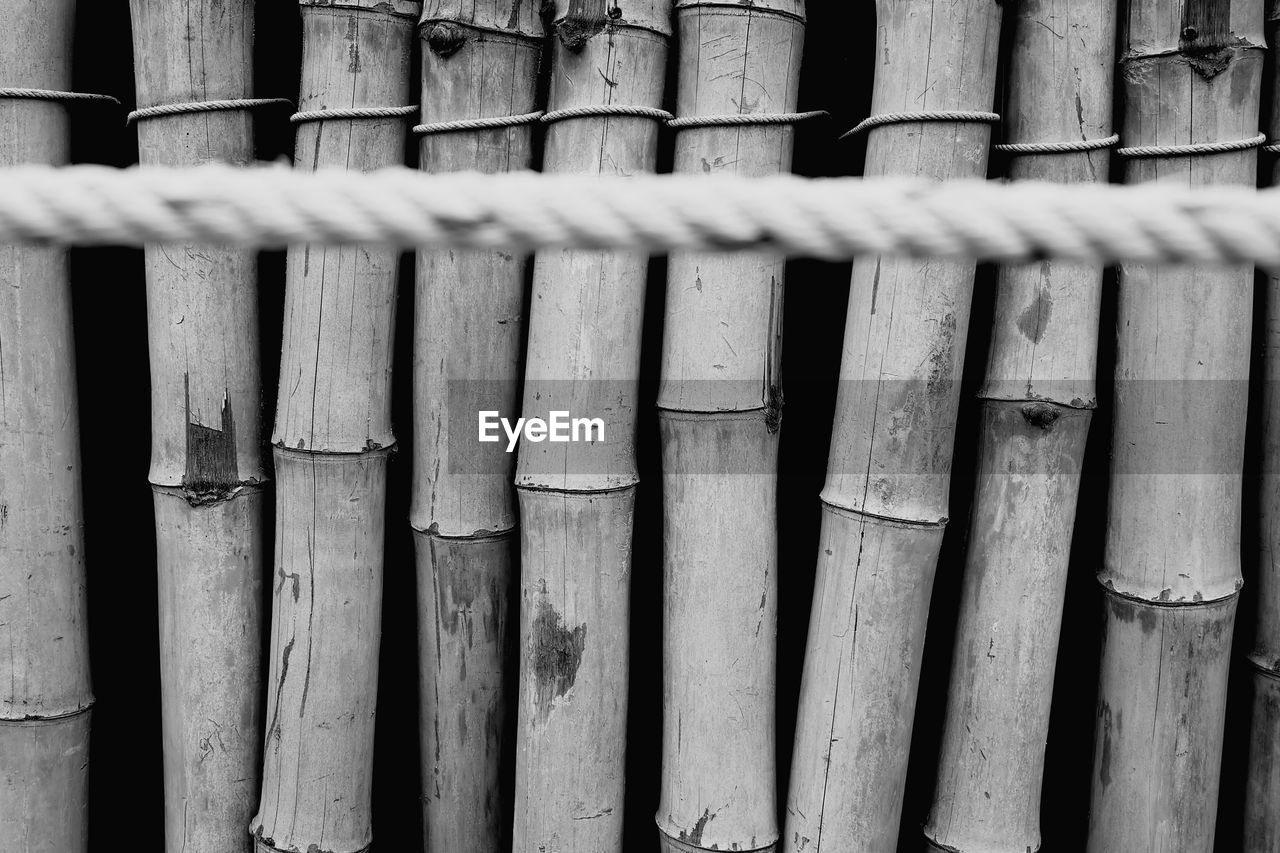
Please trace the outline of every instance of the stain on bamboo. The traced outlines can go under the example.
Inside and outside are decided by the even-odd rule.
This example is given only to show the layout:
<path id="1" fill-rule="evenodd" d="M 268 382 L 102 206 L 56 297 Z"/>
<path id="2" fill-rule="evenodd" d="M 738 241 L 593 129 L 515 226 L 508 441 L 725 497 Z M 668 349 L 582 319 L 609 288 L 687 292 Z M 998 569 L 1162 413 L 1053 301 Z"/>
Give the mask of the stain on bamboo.
<path id="1" fill-rule="evenodd" d="M 573 687 L 582 658 L 587 628 L 585 624 L 569 629 L 556 609 L 545 599 L 539 602 L 533 628 L 533 669 L 536 681 L 535 704 L 539 719 L 544 720 L 548 717 L 556 699 L 564 696 Z"/>

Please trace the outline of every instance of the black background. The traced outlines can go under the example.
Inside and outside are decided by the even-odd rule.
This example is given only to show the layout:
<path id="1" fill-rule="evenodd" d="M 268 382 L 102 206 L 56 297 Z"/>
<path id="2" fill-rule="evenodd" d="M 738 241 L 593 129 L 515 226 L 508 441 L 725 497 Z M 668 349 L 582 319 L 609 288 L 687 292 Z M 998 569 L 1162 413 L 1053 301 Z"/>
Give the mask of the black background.
<path id="1" fill-rule="evenodd" d="M 74 304 L 83 443 L 92 663 L 96 705 L 93 712 L 91 830 L 94 850 L 125 843 L 135 850 L 162 850 L 163 824 L 155 560 L 148 469 L 149 392 L 142 255 L 132 248 L 73 251 Z M 781 545 L 778 678 L 779 802 L 784 800 L 816 554 L 821 489 L 831 428 L 850 266 L 800 260 L 788 266 L 783 377 L 786 397 L 779 490 Z M 1081 500 L 1060 650 L 1044 789 L 1044 851 L 1082 850 L 1087 826 L 1101 600 L 1093 574 L 1102 559 L 1114 312 L 1114 277 L 1108 273 L 1099 372 L 1102 379 Z M 392 463 L 374 787 L 374 842 L 378 849 L 421 849 L 417 724 L 415 579 L 407 517 L 411 439 L 410 387 L 411 293 L 403 286 L 399 304 L 395 412 L 400 454 Z M 627 851 L 654 850 L 660 750 L 661 515 L 655 399 L 665 260 L 655 258 L 647 300 L 639 449 L 642 473 L 635 527 L 626 816 Z M 979 268 L 956 448 L 951 517 L 937 577 L 921 679 L 900 850 L 920 850 L 920 828 L 929 805 L 942 721 L 971 490 L 977 407 L 973 395 L 985 358 L 994 270 Z M 874 13 L 871 4 L 813 3 L 810 9 L 799 109 L 827 109 L 834 119 L 804 124 L 797 134 L 795 171 L 812 176 L 858 174 L 863 154 L 861 143 L 835 143 L 835 136 L 867 114 L 873 68 Z M 1250 693 L 1244 656 L 1252 639 L 1253 484 L 1246 491 L 1245 556 L 1246 590 L 1238 619 L 1218 830 L 1219 851 L 1238 850 Z M 128 0 L 81 2 L 77 29 L 75 85 L 79 91 L 104 92 L 134 103 Z M 261 2 L 256 29 L 257 96 L 296 98 L 301 54 L 297 8 L 290 2 Z M 260 263 L 265 436 L 270 432 L 280 345 L 284 262 L 282 253 L 264 253 Z M 73 120 L 73 160 L 123 166 L 136 163 L 136 136 L 113 116 L 87 110 Z M 292 134 L 282 112 L 263 112 L 257 121 L 259 157 L 270 160 L 291 154 Z M 670 170 L 670 139 L 664 137 L 658 170 Z"/>

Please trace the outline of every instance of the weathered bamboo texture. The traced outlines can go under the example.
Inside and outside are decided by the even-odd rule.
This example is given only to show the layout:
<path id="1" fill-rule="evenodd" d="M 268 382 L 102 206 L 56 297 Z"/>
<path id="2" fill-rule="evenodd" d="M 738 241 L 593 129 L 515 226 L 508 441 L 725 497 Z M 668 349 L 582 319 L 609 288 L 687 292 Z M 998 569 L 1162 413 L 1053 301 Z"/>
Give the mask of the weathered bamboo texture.
<path id="1" fill-rule="evenodd" d="M 164 756 L 166 848 L 171 853 L 220 853 L 248 849 L 247 825 L 257 799 L 261 721 L 261 589 L 264 560 L 264 504 L 268 479 L 262 456 L 256 258 L 252 251 L 224 246 L 152 244 L 145 249 L 151 382 L 151 481 L 156 515 Z M 131 0 L 138 107 L 251 96 L 253 8 L 248 0 Z M 143 165 L 183 165 L 212 161 L 245 164 L 253 160 L 252 125 L 248 110 L 158 116 L 138 123 L 139 155 Z"/>
<path id="2" fill-rule="evenodd" d="M 783 848 L 788 851 L 882 851 L 896 848 L 919 670 L 934 574 L 946 519 L 954 429 L 974 278 L 973 263 L 864 257 L 854 262 L 835 424 L 822 503 L 823 519 L 814 598 L 805 660 Z M 994 99 L 1001 5 L 981 0 L 939 4 L 918 0 L 877 2 L 879 38 L 871 114 L 941 110 L 990 110 Z M 869 130 L 865 175 L 919 175 L 941 180 L 986 175 L 990 125 L 978 123 L 895 123 Z"/>
<path id="3" fill-rule="evenodd" d="M 591 853 L 621 850 L 629 656 L 629 605 L 633 510 L 638 471 L 634 452 L 642 317 L 648 261 L 641 253 L 564 250 L 536 254 L 522 414 L 547 419 L 553 410 L 604 421 L 604 432 L 588 441 L 556 443 L 521 438 L 516 481 L 521 519 L 520 677 L 513 850 L 531 853 Z M 606 105 L 655 108 L 662 102 L 671 17 L 670 0 L 628 0 L 612 5 L 602 0 L 559 0 L 554 7 L 549 110 Z M 616 115 L 575 117 L 548 126 L 543 164 L 546 172 L 625 176 L 654 169 L 660 125 L 654 118 Z"/>
<path id="4" fill-rule="evenodd" d="M 663 850 L 773 850 L 779 834 L 776 804 L 775 728 L 777 568 L 776 472 L 781 408 L 780 368 L 784 260 L 775 254 L 674 254 L 669 263 L 661 381 L 658 398 L 662 448 L 664 517 L 664 712 L 661 799 L 656 818 Z M 769 0 L 749 6 L 690 0 L 676 4 L 679 57 L 677 114 L 684 117 L 795 112 L 804 30 L 804 0 Z M 790 170 L 793 135 L 791 126 L 688 127 L 676 138 L 675 172 L 762 176 Z"/>
<path id="5" fill-rule="evenodd" d="M 1002 268 L 999 273 L 991 344 L 983 389 L 976 483 L 933 809 L 923 831 L 934 851 L 1013 853 L 1040 849 L 1040 803 L 1054 674 L 1081 471 L 1096 391 L 1095 382 L 1102 276 L 1101 267 L 1048 261 Z M 1009 143 L 1095 141 L 1111 135 L 1116 6 L 1108 0 L 1050 2 L 1012 6 L 1004 125 Z M 1008 166 L 1009 177 L 1072 182 L 1107 182 L 1110 151 L 1104 150 L 1014 156 Z"/>
<path id="6" fill-rule="evenodd" d="M 1262 457 L 1258 510 L 1259 541 L 1256 568 L 1257 625 L 1253 650 L 1250 656 L 1254 692 L 1244 814 L 1243 853 L 1280 853 L 1280 392 L 1280 285 L 1280 275 L 1269 275 L 1265 295 L 1265 330 L 1260 422 Z M 1280 80 L 1274 75 L 1270 81 L 1269 139 L 1275 140 L 1280 132 Z M 1280 42 L 1280 5 L 1273 0 L 1267 6 L 1266 29 L 1272 51 Z M 1280 186 L 1280 157 L 1264 155 L 1263 163 L 1270 166 L 1271 186 Z"/>
<path id="7" fill-rule="evenodd" d="M 383 576 L 387 460 L 393 446 L 390 405 L 394 320 L 399 252 L 384 247 L 303 245 L 291 248 L 288 256 L 281 369 L 273 447 L 277 481 L 275 560 L 262 792 L 259 809 L 250 827 L 257 851 L 358 853 L 372 844 L 371 795 Z M 421 6 L 413 0 L 302 0 L 303 64 L 298 108 L 304 111 L 404 105 L 408 101 L 413 33 Z M 404 163 L 407 124 L 404 118 L 311 120 L 298 126 L 294 168 L 370 170 Z"/>
<path id="8" fill-rule="evenodd" d="M 1092 851 L 1207 851 L 1213 848 L 1229 656 L 1240 575 L 1239 531 L 1251 323 L 1253 270 L 1249 268 L 1127 264 L 1120 268 L 1114 421 L 1107 540 L 1099 581 L 1105 586 L 1105 611 L 1088 848 Z M 1262 5 L 1240 0 L 1131 0 L 1122 19 L 1120 74 L 1125 100 L 1121 134 L 1127 146 L 1173 145 L 1247 139 L 1257 135 L 1263 48 Z M 1124 181 L 1176 180 L 1193 186 L 1216 183 L 1255 184 L 1257 152 L 1247 150 L 1189 157 L 1167 156 L 1127 161 Z"/>
<path id="9" fill-rule="evenodd" d="M 420 252 L 415 313 L 414 370 L 415 453 L 412 516 L 418 577 L 423 814 L 428 850 L 489 853 L 509 844 L 510 811 L 499 774 L 510 748 L 505 735 L 517 668 L 509 603 L 516 582 L 514 460 L 503 442 L 482 445 L 475 439 L 479 411 L 498 411 L 508 416 L 517 411 L 524 330 L 526 258 L 506 252 L 461 251 Z M 422 120 L 427 123 L 528 114 L 540 107 L 539 74 L 545 34 L 536 6 L 516 0 L 495 0 L 481 4 L 455 0 L 429 0 L 422 17 Z M 477 170 L 489 173 L 532 168 L 534 125 L 427 135 L 421 141 L 421 167 L 428 172 Z"/>
<path id="10" fill-rule="evenodd" d="M 0 849 L 20 853 L 74 853 L 87 850 L 87 795 L 91 695 L 86 616 L 79 427 L 67 255 L 63 248 L 5 245 L 0 246 L 0 633 L 7 651 L 0 652 L 0 807 Z M 71 82 L 74 0 L 32 4 L 23 0 L 0 0 L 0 20 L 7 22 L 0 43 L 0 86 L 69 90 Z M 32 163 L 63 165 L 69 158 L 67 107 L 46 101 L 0 100 L 0 167 Z"/>

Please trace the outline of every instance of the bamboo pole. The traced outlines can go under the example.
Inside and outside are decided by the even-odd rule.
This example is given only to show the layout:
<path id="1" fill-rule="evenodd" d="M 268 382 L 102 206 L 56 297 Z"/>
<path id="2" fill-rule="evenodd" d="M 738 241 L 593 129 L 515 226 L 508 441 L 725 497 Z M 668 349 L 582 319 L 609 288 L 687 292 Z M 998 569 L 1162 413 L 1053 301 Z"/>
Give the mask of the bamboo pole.
<path id="1" fill-rule="evenodd" d="M 248 848 L 245 830 L 257 797 L 260 743 L 260 655 L 264 509 L 268 479 L 261 453 L 256 269 L 254 252 L 222 246 L 150 245 L 145 250 L 152 399 L 152 451 L 150 473 L 156 518 L 165 781 L 166 849 L 173 853 L 224 853 Z M 138 107 L 251 96 L 253 7 L 247 0 L 131 0 Z M 253 160 L 251 116 L 246 110 L 157 116 L 138 123 L 139 155 L 143 165 L 183 165 L 215 160 L 241 165 Z"/>
<path id="2" fill-rule="evenodd" d="M 1020 851 L 1040 849 L 1040 802 L 1056 659 L 1082 464 L 1096 393 L 1095 382 L 1102 276 L 1101 267 L 1048 261 L 1000 269 L 992 336 L 984 385 L 975 493 L 934 800 L 924 833 L 933 851 Z M 1012 7 L 1004 119 L 1008 143 L 1095 141 L 1111 137 L 1115 7 L 1109 0 L 1085 3 L 1056 0 Z M 1075 182 L 1107 182 L 1110 150 L 1018 155 L 1009 164 L 1009 177 Z"/>
<path id="3" fill-rule="evenodd" d="M 72 853 L 87 850 L 89 734 L 91 695 L 86 614 L 80 452 L 68 262 L 65 249 L 0 244 L 0 629 L 6 649 L 0 658 L 0 849 L 28 853 Z M 0 86 L 66 91 L 71 88 L 73 0 L 31 4 L 23 0 L 0 0 L 0 19 L 7 22 L 0 44 Z M 63 165 L 70 159 L 67 108 L 54 102 L 0 99 L 0 166 L 34 163 Z"/>
<path id="4" fill-rule="evenodd" d="M 1090 851 L 1133 850 L 1209 851 L 1213 847 L 1230 647 L 1240 578 L 1239 525 L 1249 361 L 1252 268 L 1126 264 L 1120 268 L 1114 428 L 1106 553 L 1099 577 L 1106 599 L 1089 836 Z M 1257 135 L 1263 48 L 1261 5 L 1240 0 L 1130 0 L 1121 39 L 1120 75 L 1126 98 L 1121 134 L 1127 147 L 1247 140 Z M 1214 183 L 1256 184 L 1256 150 L 1186 157 L 1170 156 L 1128 160 L 1124 181 L 1176 180 L 1195 186 Z"/>
<path id="5" fill-rule="evenodd" d="M 786 852 L 894 850 L 898 834 L 920 662 L 933 579 L 946 519 L 953 437 L 974 277 L 973 263 L 865 257 L 854 262 L 835 426 L 822 502 L 823 524 L 802 686 L 783 847 Z M 990 110 L 993 103 L 1001 6 L 980 0 L 943 4 L 881 0 L 877 5 L 879 48 L 871 114 L 941 110 Z M 865 175 L 920 174 L 940 180 L 985 175 L 990 127 L 985 123 L 890 123 L 869 130 Z"/>
<path id="6" fill-rule="evenodd" d="M 1253 698 L 1250 745 L 1245 792 L 1243 845 L 1244 853 L 1280 853 L 1280 539 L 1280 417 L 1280 311 L 1280 275 L 1269 274 L 1264 295 L 1266 324 L 1263 345 L 1263 374 L 1260 423 L 1262 458 L 1258 508 L 1257 619 L 1254 647 L 1249 657 L 1253 679 Z M 1275 140 L 1280 132 L 1280 82 L 1273 65 L 1270 89 L 1269 140 Z M 1266 29 L 1272 51 L 1280 44 L 1280 7 L 1273 1 L 1267 5 Z M 1271 186 L 1280 186 L 1280 158 L 1273 154 L 1262 162 L 1271 164 Z"/>
<path id="7" fill-rule="evenodd" d="M 1253 679 L 1253 700 L 1244 812 L 1244 853 L 1280 853 L 1280 539 L 1280 424 L 1280 275 L 1270 274 L 1264 296 L 1266 317 L 1260 425 L 1263 457 L 1259 493 L 1259 537 L 1257 561 L 1257 619 L 1254 649 L 1249 656 Z M 1269 139 L 1275 140 L 1280 132 L 1280 83 L 1274 75 L 1271 82 Z M 1272 51 L 1280 42 L 1280 7 L 1274 1 L 1267 5 L 1266 28 Z M 1271 186 L 1280 186 L 1280 157 L 1270 156 Z"/>
<path id="8" fill-rule="evenodd" d="M 674 254 L 669 261 L 661 382 L 658 397 L 664 471 L 664 713 L 661 800 L 656 818 L 664 851 L 773 849 L 778 837 L 775 752 L 777 562 L 776 475 L 781 406 L 780 369 L 784 263 L 778 255 L 739 252 L 731 254 Z M 679 56 L 677 114 L 682 117 L 795 112 L 804 32 L 804 0 L 772 0 L 743 7 L 705 0 L 681 0 L 676 7 Z M 788 125 L 684 128 L 677 136 L 674 171 L 762 176 L 789 170 L 794 132 Z"/>
<path id="9" fill-rule="evenodd" d="M 415 452 L 412 518 L 418 576 L 423 814 L 428 850 L 486 853 L 508 846 L 510 830 L 508 804 L 501 777 L 504 758 L 509 755 L 507 710 L 516 672 L 509 602 L 516 581 L 514 459 L 503 443 L 481 444 L 474 439 L 479 411 L 515 412 L 518 407 L 521 353 L 524 341 L 525 258 L 506 253 L 459 250 L 420 253 L 415 313 L 414 396 Z M 545 33 L 535 5 L 514 0 L 478 5 L 455 0 L 428 0 L 421 19 L 423 123 L 524 115 L 540 106 L 539 73 Z M 425 135 L 421 140 L 421 167 L 430 173 L 475 170 L 491 173 L 533 167 L 533 127 L 529 125 Z"/>
<path id="10" fill-rule="evenodd" d="M 391 370 L 399 252 L 385 247 L 333 247 L 308 245 L 291 248 L 288 258 L 281 377 L 272 445 L 277 475 L 276 547 L 262 794 L 251 828 L 257 851 L 366 851 L 372 842 L 371 791 L 381 618 L 387 458 L 395 442 L 391 427 Z M 299 111 L 404 106 L 408 100 L 413 30 L 422 6 L 413 0 L 300 0 L 304 46 Z M 405 162 L 405 118 L 319 119 L 298 125 L 294 167 L 369 170 Z"/>
<path id="11" fill-rule="evenodd" d="M 620 849 L 623 813 L 632 522 L 637 473 L 634 451 L 640 346 L 648 258 L 640 253 L 565 250 L 536 254 L 522 415 L 549 419 L 552 410 L 604 421 L 604 434 L 591 442 L 552 443 L 521 438 L 516 479 L 521 519 L 521 648 L 514 841 L 515 851 L 544 849 L 576 853 Z M 605 104 L 655 108 L 662 103 L 671 11 L 670 0 L 631 0 L 611 5 L 602 0 L 575 0 L 554 5 L 550 111 Z M 625 175 L 654 170 L 659 123 L 649 116 L 584 116 L 554 123 L 547 129 L 544 166 L 546 172 Z"/>

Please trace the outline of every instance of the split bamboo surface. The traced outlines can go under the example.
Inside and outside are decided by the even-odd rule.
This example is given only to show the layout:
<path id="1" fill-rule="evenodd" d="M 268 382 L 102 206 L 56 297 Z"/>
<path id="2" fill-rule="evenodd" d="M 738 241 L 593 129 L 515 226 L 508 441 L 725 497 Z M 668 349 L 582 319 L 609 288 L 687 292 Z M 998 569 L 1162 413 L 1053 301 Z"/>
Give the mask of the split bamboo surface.
<path id="1" fill-rule="evenodd" d="M 1088 265 L 1047 261 L 1000 269 L 984 387 L 969 538 L 934 800 L 924 833 L 934 851 L 1019 851 L 1040 849 L 1040 805 L 1056 658 L 1085 447 L 1094 405 L 1102 268 Z M 1116 7 L 1106 0 L 1084 3 L 1054 1 L 1012 6 L 1004 112 L 1005 141 L 1016 143 L 1091 141 L 1111 136 Z M 1075 182 L 1106 182 L 1110 151 L 1015 155 L 1008 166 L 1009 177 Z"/>
<path id="2" fill-rule="evenodd" d="M 1258 506 L 1258 547 L 1256 569 L 1256 631 L 1253 649 L 1249 657 L 1252 671 L 1253 699 L 1250 744 L 1245 795 L 1243 845 L 1244 853 L 1280 853 L 1280 392 L 1280 275 L 1273 273 L 1266 277 L 1263 353 L 1263 380 L 1261 384 L 1260 426 L 1262 459 Z M 1280 86 L 1273 61 L 1270 85 L 1269 140 L 1280 136 Z M 1272 52 L 1280 42 L 1280 7 L 1273 1 L 1267 5 L 1266 27 Z M 1262 165 L 1270 167 L 1270 185 L 1280 187 L 1280 157 L 1263 155 Z"/>
<path id="3" fill-rule="evenodd" d="M 1119 271 L 1115 405 L 1106 551 L 1099 578 L 1106 591 L 1089 835 L 1090 851 L 1147 850 L 1207 851 L 1213 849 L 1229 658 L 1240 575 L 1240 509 L 1250 350 L 1253 273 L 1252 268 L 1125 264 Z M 1263 63 L 1263 6 L 1252 2 L 1130 0 L 1121 37 L 1120 76 L 1125 98 L 1121 134 L 1128 147 L 1247 140 L 1258 133 L 1260 77 Z M 1256 150 L 1190 156 L 1170 156 L 1128 160 L 1123 177 L 1128 184 L 1162 179 L 1197 185 L 1220 183 L 1256 184 Z"/>
<path id="4" fill-rule="evenodd" d="M 70 287 L 66 249 L 25 245 L 0 245 L 0 638 L 0 833 L 0 849 L 33 853 L 74 853 L 87 850 L 89 731 L 91 694 L 86 614 L 79 420 L 75 379 Z M 0 19 L 7 23 L 0 44 L 0 86 L 66 91 L 71 89 L 73 0 L 33 4 L 20 0 L 1 0 Z M 0 167 L 37 163 L 63 165 L 70 159 L 67 106 L 50 101 L 0 100 Z"/>
<path id="5" fill-rule="evenodd" d="M 535 258 L 522 415 L 549 419 L 551 410 L 604 420 L 604 436 L 592 442 L 556 443 L 521 440 L 516 479 L 521 520 L 520 665 L 514 833 L 514 850 L 552 850 L 569 853 L 620 849 L 622 831 L 629 652 L 629 606 L 634 499 L 638 476 L 635 447 L 641 330 L 648 263 L 641 253 L 567 250 L 540 252 Z M 655 108 L 662 103 L 671 17 L 670 0 L 574 0 L 554 5 L 549 111 L 598 105 Z M 654 170 L 660 125 L 652 116 L 581 116 L 549 124 L 545 137 L 544 172 L 625 175 Z"/>
<path id="6" fill-rule="evenodd" d="M 277 480 L 275 564 L 262 792 L 259 810 L 250 828 L 259 851 L 358 853 L 372 844 L 371 795 L 382 598 L 387 462 L 395 441 L 391 426 L 391 368 L 399 252 L 385 247 L 292 247 L 287 260 L 284 332 L 276 423 L 272 439 Z M 303 45 L 299 111 L 401 106 L 408 102 L 413 34 L 421 6 L 412 0 L 302 0 Z M 339 167 L 365 171 L 404 163 L 406 120 L 391 117 L 308 121 L 298 125 L 294 168 Z"/>
<path id="7" fill-rule="evenodd" d="M 161 677 L 165 780 L 165 838 L 169 853 L 220 853 L 248 849 L 246 828 L 259 793 L 261 590 L 264 561 L 264 512 L 268 477 L 262 456 L 256 255 L 235 246 L 147 245 L 145 252 L 151 380 L 151 483 L 153 487 L 159 582 Z M 251 96 L 253 8 L 248 0 L 131 0 L 138 107 Z M 137 125 L 140 161 L 145 165 L 190 165 L 214 160 L 243 166 L 253 160 L 252 123 L 248 110 L 161 115 Z"/>
<path id="8" fill-rule="evenodd" d="M 669 850 L 772 850 L 778 838 L 775 747 L 777 570 L 777 460 L 782 397 L 780 377 L 784 260 L 778 255 L 740 252 L 723 254 L 676 253 L 669 260 L 661 381 L 658 398 L 662 449 L 664 517 L 663 743 L 661 797 L 657 818 L 662 848 Z M 677 115 L 686 118 L 732 114 L 790 113 L 796 110 L 805 21 L 802 0 L 771 0 L 746 6 L 694 0 L 676 3 L 678 59 Z M 674 171 L 762 176 L 789 170 L 794 129 L 784 125 L 690 127 L 677 132 Z"/>
<path id="9" fill-rule="evenodd" d="M 411 513 L 418 576 L 423 812 L 427 849 L 482 853 L 510 846 L 510 791 L 503 788 L 502 769 L 511 752 L 508 721 L 518 664 L 514 658 L 514 625 L 509 603 L 516 584 L 514 458 L 503 443 L 477 443 L 477 413 L 492 410 L 510 417 L 519 410 L 520 368 L 525 326 L 526 257 L 504 252 L 454 250 L 419 253 L 414 345 L 414 480 Z M 428 123 L 532 114 L 541 104 L 539 72 L 546 35 L 536 6 L 516 0 L 476 4 L 456 0 L 429 0 L 422 15 L 422 121 Z M 492 173 L 533 167 L 535 125 L 526 125 L 425 135 L 420 145 L 420 167 L 429 172 L 478 170 Z"/>
<path id="10" fill-rule="evenodd" d="M 946 521 L 953 439 L 975 270 L 970 262 L 861 257 L 854 262 L 834 429 L 822 504 L 820 547 L 802 683 L 783 849 L 793 853 L 891 851 L 897 842 L 919 671 L 934 574 Z M 1001 5 L 978 0 L 945 4 L 883 1 L 876 4 L 879 35 L 871 115 L 926 110 L 990 110 L 994 101 Z M 907 174 L 946 179 L 985 176 L 991 128 L 986 123 L 901 123 L 882 125 L 868 131 L 865 175 Z"/>

